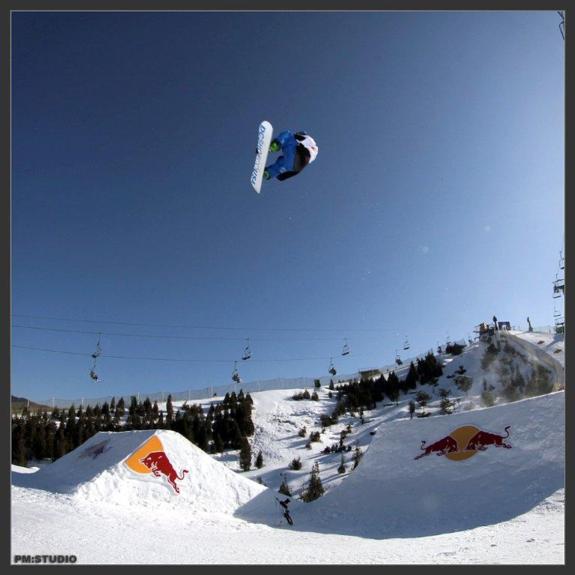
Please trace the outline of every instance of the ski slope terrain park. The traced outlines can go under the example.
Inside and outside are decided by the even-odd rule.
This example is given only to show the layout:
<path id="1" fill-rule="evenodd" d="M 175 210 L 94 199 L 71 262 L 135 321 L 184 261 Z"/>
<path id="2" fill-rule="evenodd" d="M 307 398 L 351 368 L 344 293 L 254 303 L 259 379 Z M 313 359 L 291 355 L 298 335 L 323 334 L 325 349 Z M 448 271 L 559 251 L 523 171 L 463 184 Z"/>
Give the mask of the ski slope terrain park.
<path id="1" fill-rule="evenodd" d="M 565 387 L 562 337 L 545 334 L 512 332 L 505 337 L 508 354 L 486 365 L 486 342 L 475 342 L 457 356 L 439 355 L 445 368 L 436 385 L 423 385 L 392 402 L 380 401 L 373 410 L 343 414 L 335 424 L 322 428 L 321 417 L 331 413 L 337 399 L 326 384 L 317 389 L 318 400 L 292 398 L 302 388 L 264 390 L 252 393 L 255 432 L 250 439 L 253 454 L 262 453 L 264 466 L 241 471 L 237 451 L 208 454 L 174 431 L 158 429 L 96 433 L 76 449 L 47 465 L 12 468 L 12 557 L 41 554 L 76 555 L 78 564 L 564 564 Z M 553 386 L 550 392 L 507 401 L 499 394 L 505 365 L 526 379 L 543 365 Z M 315 467 L 323 487 L 323 495 L 308 503 L 301 499 Z M 282 483 L 289 485 L 292 526 L 285 521 L 278 499 L 287 497 L 277 492 Z M 431 396 L 426 404 L 410 412 L 409 404 L 422 388 Z M 464 392 L 453 384 L 455 374 L 464 372 L 474 383 Z M 337 443 L 343 432 L 350 451 L 330 452 L 326 447 Z M 480 399 L 488 388 L 498 399 L 488 406 Z M 439 405 L 447 396 L 451 401 L 451 413 L 441 412 Z M 406 377 L 409 360 L 395 374 Z M 309 442 L 310 432 L 318 431 L 319 441 Z M 206 407 L 222 397 L 198 401 Z M 300 470 L 289 464 L 299 458 Z M 354 453 L 362 453 L 355 465 Z"/>

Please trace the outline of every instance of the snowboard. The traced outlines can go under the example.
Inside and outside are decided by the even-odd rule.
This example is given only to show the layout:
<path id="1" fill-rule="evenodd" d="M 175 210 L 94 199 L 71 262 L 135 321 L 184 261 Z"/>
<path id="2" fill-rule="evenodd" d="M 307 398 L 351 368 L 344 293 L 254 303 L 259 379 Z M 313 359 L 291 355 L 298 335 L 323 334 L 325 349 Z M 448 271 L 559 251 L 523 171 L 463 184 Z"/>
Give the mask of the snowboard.
<path id="1" fill-rule="evenodd" d="M 273 134 L 273 126 L 267 121 L 262 121 L 258 128 L 257 152 L 250 180 L 255 192 L 260 193 L 263 179 L 263 173 L 266 166 L 267 157 L 269 152 L 269 147 L 271 143 Z"/>

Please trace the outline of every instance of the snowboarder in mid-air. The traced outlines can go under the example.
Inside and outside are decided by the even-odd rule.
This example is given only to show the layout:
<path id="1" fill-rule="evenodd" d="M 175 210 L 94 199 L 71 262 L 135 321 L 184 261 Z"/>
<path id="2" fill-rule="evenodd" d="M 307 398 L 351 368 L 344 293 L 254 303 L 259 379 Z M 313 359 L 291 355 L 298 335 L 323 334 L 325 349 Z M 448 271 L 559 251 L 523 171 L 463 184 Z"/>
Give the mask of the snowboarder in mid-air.
<path id="1" fill-rule="evenodd" d="M 285 518 L 289 525 L 293 525 L 293 521 L 289 512 L 288 505 L 290 503 L 290 499 L 286 498 L 285 500 L 281 501 L 276 497 L 276 499 L 282 508 L 284 509 L 283 514 L 284 518 Z"/>
<path id="2" fill-rule="evenodd" d="M 281 151 L 282 155 L 272 164 L 266 167 L 263 174 L 264 181 L 275 178 L 281 181 L 296 175 L 302 171 L 305 167 L 316 159 L 318 152 L 318 147 L 314 139 L 304 131 L 295 132 L 295 134 L 287 130 L 280 133 L 271 143 L 269 149 L 270 152 L 277 152 Z"/>

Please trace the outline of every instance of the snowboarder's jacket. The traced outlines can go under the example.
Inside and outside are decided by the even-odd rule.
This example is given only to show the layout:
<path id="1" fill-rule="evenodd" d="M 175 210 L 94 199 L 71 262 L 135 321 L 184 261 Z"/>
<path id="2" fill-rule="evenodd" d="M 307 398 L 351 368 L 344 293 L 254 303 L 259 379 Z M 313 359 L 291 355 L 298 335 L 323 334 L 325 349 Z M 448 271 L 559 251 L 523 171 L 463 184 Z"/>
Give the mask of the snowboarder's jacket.
<path id="1" fill-rule="evenodd" d="M 304 132 L 298 132 L 294 135 L 297 142 L 296 154 L 294 163 L 293 170 L 281 173 L 276 178 L 281 181 L 292 177 L 302 171 L 307 165 L 315 160 L 318 153 L 318 147 L 314 139 Z"/>

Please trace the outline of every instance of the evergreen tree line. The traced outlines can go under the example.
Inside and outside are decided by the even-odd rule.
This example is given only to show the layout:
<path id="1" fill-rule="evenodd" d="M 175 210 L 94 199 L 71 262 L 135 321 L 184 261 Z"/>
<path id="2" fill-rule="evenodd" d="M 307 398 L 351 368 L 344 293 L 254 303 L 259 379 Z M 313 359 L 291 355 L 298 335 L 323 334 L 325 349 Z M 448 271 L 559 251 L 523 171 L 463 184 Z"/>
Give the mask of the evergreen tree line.
<path id="1" fill-rule="evenodd" d="M 55 407 L 52 412 L 32 413 L 24 409 L 21 415 L 12 417 L 12 463 L 25 466 L 30 459 L 49 459 L 53 461 L 75 449 L 99 431 L 121 431 L 151 429 L 166 429 L 178 432 L 205 451 L 222 452 L 227 448 L 240 449 L 246 437 L 253 435 L 252 407 L 253 403 L 251 396 L 240 393 L 226 394 L 222 402 L 216 405 L 212 403 L 206 413 L 200 405 L 185 405 L 179 410 L 175 411 L 169 395 L 165 412 L 159 410 L 157 402 L 152 403 L 147 397 L 142 403 L 134 395 L 127 410 L 123 397 L 117 403 L 114 398 L 107 404 L 77 408 L 73 405 L 65 411 Z"/>
<path id="2" fill-rule="evenodd" d="M 416 363 L 412 362 L 404 379 L 400 380 L 393 370 L 386 377 L 382 374 L 377 378 L 356 380 L 333 388 L 337 393 L 337 403 L 331 415 L 321 415 L 321 424 L 325 427 L 337 423 L 339 417 L 347 411 L 353 414 L 357 411 L 362 415 L 364 410 L 370 410 L 375 408 L 378 403 L 386 399 L 397 404 L 401 393 L 407 394 L 411 390 L 415 390 L 418 384 L 435 384 L 443 372 L 442 366 L 433 353 L 429 352 L 423 359 L 418 358 Z"/>

